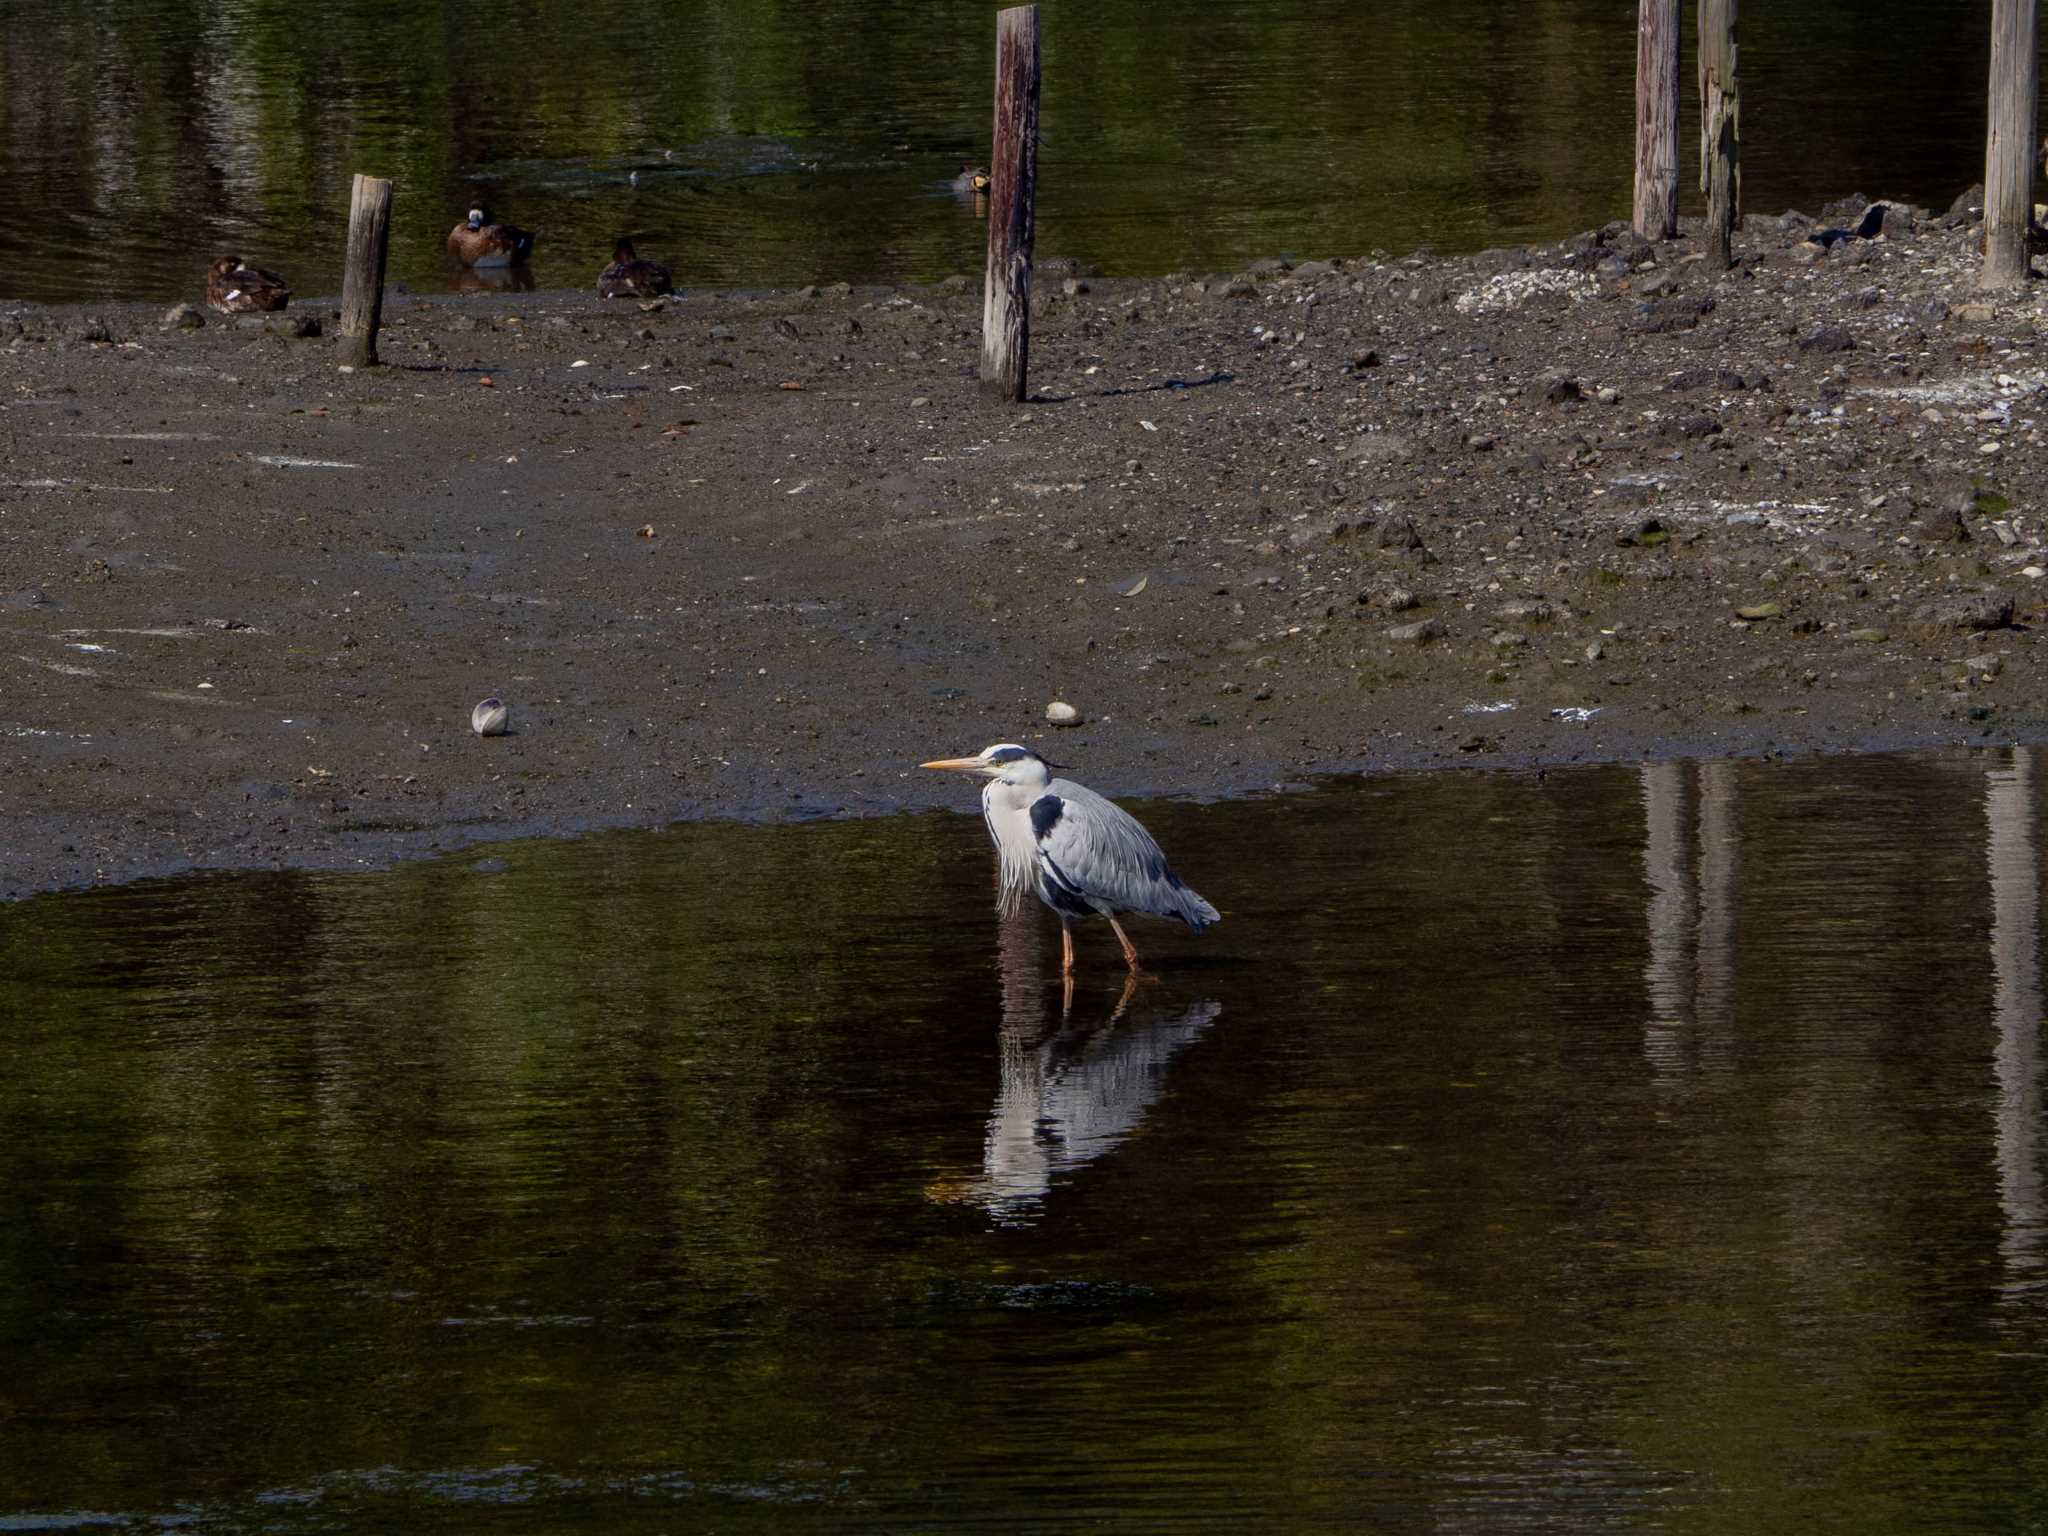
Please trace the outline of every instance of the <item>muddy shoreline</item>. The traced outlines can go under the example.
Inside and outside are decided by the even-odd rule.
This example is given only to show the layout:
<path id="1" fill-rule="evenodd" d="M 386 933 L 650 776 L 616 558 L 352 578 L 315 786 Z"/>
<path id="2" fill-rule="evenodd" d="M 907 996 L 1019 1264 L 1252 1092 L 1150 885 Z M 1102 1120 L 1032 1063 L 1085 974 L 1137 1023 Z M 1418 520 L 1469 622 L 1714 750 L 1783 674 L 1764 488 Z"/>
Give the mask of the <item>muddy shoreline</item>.
<path id="1" fill-rule="evenodd" d="M 390 295 L 380 369 L 339 372 L 330 300 L 294 303 L 329 335 L 249 322 L 166 327 L 162 306 L 0 307 L 0 636 L 0 895 L 201 869 L 372 866 L 491 839 L 729 815 L 773 819 L 967 806 L 963 788 L 910 764 L 1023 738 L 1111 794 L 1223 796 L 1346 773 L 2048 740 L 2048 707 L 2036 651 L 2048 533 L 2041 514 L 2044 298 L 1981 296 L 1968 205 L 1946 212 L 1888 207 L 1879 236 L 1815 245 L 1803 216 L 1749 220 L 1731 273 L 1708 273 L 1691 239 L 1644 246 L 1621 230 L 1453 260 L 1375 256 L 1150 279 L 1100 279 L 1045 261 L 1034 300 L 1033 401 L 1004 409 L 978 399 L 979 284 L 690 296 L 645 309 L 577 293 Z M 493 693 L 512 707 L 511 735 L 473 737 L 470 706 Z M 1045 725 L 1054 698 L 1080 710 L 1079 728 Z M 1822 221 L 1854 227 L 1860 199 Z"/>

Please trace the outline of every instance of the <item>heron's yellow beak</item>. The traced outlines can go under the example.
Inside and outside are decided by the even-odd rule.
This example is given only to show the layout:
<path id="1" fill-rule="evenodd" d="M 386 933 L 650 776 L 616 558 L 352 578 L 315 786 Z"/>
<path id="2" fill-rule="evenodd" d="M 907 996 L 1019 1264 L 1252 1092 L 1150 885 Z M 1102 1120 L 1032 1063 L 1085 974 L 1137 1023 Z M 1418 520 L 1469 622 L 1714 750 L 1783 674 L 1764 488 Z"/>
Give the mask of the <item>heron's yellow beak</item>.
<path id="1" fill-rule="evenodd" d="M 978 757 L 971 757 L 935 760 L 921 763 L 920 768 L 948 770 L 973 771 L 986 766 L 984 760 Z"/>

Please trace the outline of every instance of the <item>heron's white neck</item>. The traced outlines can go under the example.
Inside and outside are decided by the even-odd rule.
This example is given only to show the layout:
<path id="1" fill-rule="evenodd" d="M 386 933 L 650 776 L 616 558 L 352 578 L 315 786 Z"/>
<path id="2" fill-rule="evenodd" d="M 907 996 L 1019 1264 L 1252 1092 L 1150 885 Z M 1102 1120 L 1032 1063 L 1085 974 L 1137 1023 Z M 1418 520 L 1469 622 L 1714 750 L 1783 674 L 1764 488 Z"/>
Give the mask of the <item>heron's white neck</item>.
<path id="1" fill-rule="evenodd" d="M 1033 763 L 1037 773 L 1025 782 L 1015 782 L 1007 775 L 989 780 L 982 794 L 985 819 L 999 853 L 1001 888 L 998 903 L 999 911 L 1012 912 L 1036 883 L 1037 848 L 1029 813 L 1030 806 L 1044 793 L 1047 777 L 1043 763 Z M 1012 770 L 1026 766 L 1018 763 Z"/>

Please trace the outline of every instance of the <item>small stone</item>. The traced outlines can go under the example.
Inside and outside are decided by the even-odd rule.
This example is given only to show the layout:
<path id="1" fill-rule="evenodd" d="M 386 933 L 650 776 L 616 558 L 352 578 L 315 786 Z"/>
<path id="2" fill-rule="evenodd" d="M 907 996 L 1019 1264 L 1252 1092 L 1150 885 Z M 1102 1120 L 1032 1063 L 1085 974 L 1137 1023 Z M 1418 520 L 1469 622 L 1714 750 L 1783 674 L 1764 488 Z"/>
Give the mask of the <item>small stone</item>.
<path id="1" fill-rule="evenodd" d="M 1781 617 L 1784 611 L 1781 604 L 1774 602 L 1759 603 L 1736 608 L 1736 616 L 1744 621 L 1755 622 L 1771 620 Z"/>
<path id="2" fill-rule="evenodd" d="M 2013 600 L 2008 594 L 1994 593 L 1957 594 L 1926 604 L 1914 612 L 1917 622 L 1964 631 L 1981 631 L 2005 628 L 2011 624 L 2014 607 Z"/>
<path id="3" fill-rule="evenodd" d="M 492 737 L 507 734 L 509 725 L 509 708 L 495 696 L 481 701 L 473 708 L 471 722 L 472 731 L 480 737 Z"/>
<path id="4" fill-rule="evenodd" d="M 1078 278 L 1070 277 L 1064 280 L 1062 284 L 1062 293 L 1068 297 L 1073 297 L 1090 292 L 1088 283 Z"/>
<path id="5" fill-rule="evenodd" d="M 187 329 L 196 329 L 205 326 L 205 317 L 201 310 L 189 302 L 181 302 L 165 312 L 160 322 L 162 330 Z"/>
<path id="6" fill-rule="evenodd" d="M 1055 700 L 1046 705 L 1045 716 L 1048 723 L 1056 727 L 1075 727 L 1082 723 L 1081 712 L 1068 702 Z"/>
<path id="7" fill-rule="evenodd" d="M 1606 653 L 1602 641 L 1594 640 L 1587 645 L 1584 650 L 1585 659 L 1589 662 L 1598 662 L 1604 659 Z"/>
<path id="8" fill-rule="evenodd" d="M 1545 399 L 1553 405 L 1579 401 L 1583 398 L 1583 390 L 1576 379 L 1568 378 L 1559 378 L 1552 381 L 1545 391 Z"/>
<path id="9" fill-rule="evenodd" d="M 2003 663 L 1999 656 L 1993 655 L 1976 655 L 1964 658 L 1962 664 L 1967 674 L 1986 681 L 1995 678 L 2002 670 Z"/>
<path id="10" fill-rule="evenodd" d="M 1849 631 L 1846 638 L 1852 642 L 1870 644 L 1883 643 L 1889 639 L 1888 632 L 1882 629 L 1865 627 Z"/>
<path id="11" fill-rule="evenodd" d="M 1393 627 L 1386 631 L 1386 639 L 1397 643 L 1420 644 L 1443 637 L 1446 631 L 1442 622 L 1434 617 Z"/>
<path id="12" fill-rule="evenodd" d="M 1825 355 L 1854 350 L 1856 345 L 1853 335 L 1843 326 L 1832 324 L 1823 324 L 1810 334 L 1800 339 L 1797 345 L 1801 352 Z"/>

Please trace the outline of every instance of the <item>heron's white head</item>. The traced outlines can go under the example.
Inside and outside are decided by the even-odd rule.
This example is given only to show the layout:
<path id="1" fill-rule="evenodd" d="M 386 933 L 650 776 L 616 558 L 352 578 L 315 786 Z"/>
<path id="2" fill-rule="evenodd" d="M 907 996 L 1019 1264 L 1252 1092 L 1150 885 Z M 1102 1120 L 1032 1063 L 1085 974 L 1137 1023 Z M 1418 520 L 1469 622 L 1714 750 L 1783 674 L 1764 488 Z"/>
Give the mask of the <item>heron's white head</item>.
<path id="1" fill-rule="evenodd" d="M 467 218 L 467 227 L 473 231 L 481 228 L 485 220 L 484 210 L 480 207 L 473 207 L 469 212 Z"/>
<path id="2" fill-rule="evenodd" d="M 1050 764 L 1031 749 L 1014 743 L 999 743 L 988 746 L 975 756 L 931 761 L 920 764 L 924 768 L 968 772 L 1015 785 L 1043 785 L 1048 781 Z"/>

